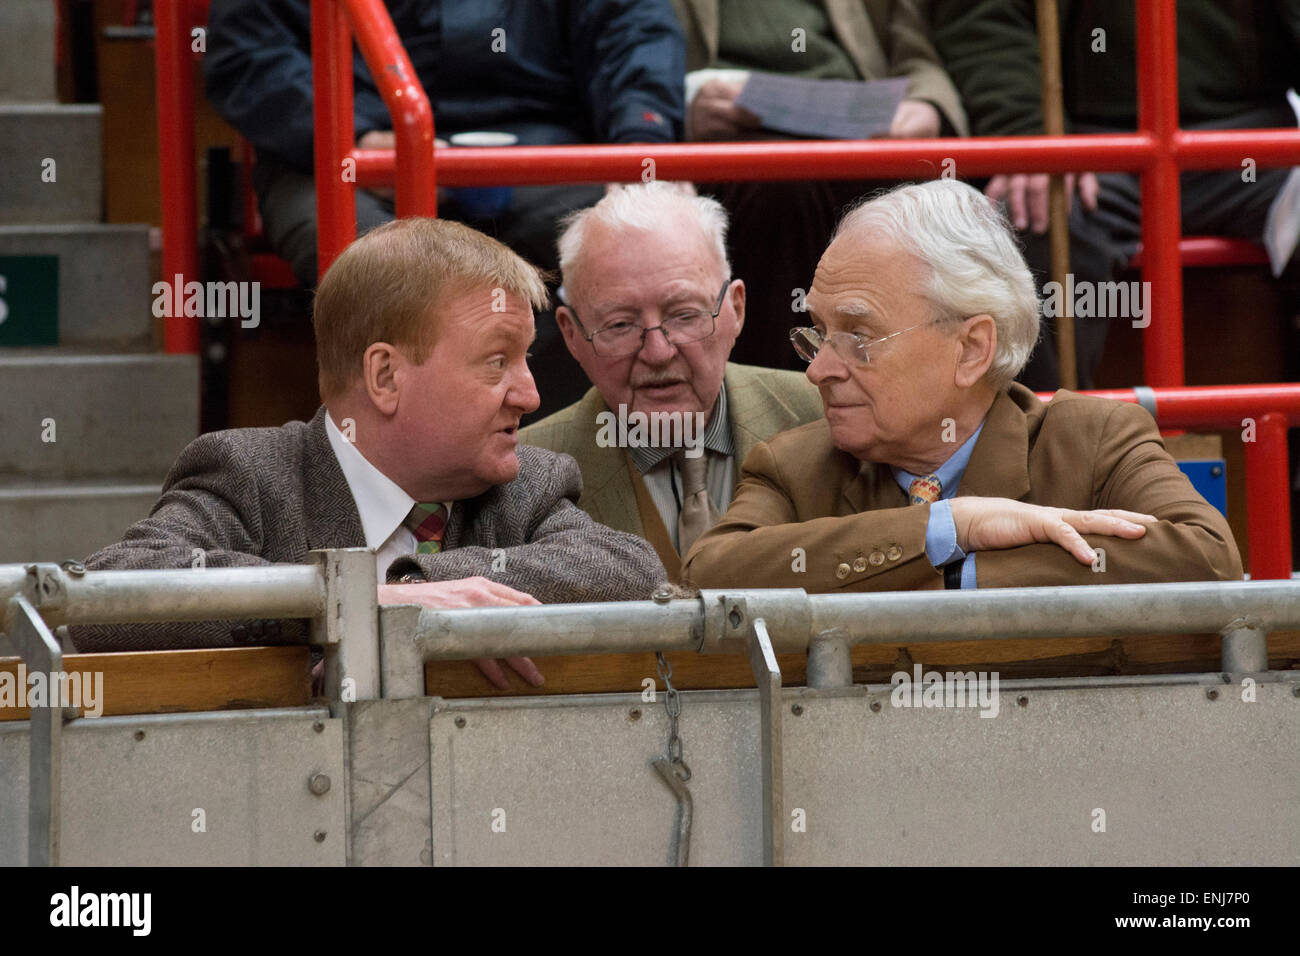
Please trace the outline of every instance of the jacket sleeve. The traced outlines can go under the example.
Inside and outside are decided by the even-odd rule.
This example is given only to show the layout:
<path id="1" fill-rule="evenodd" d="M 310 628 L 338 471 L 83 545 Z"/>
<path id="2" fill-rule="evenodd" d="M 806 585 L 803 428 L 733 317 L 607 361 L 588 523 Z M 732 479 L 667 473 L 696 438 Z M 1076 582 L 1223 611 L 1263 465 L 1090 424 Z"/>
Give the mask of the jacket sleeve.
<path id="1" fill-rule="evenodd" d="M 1054 544 L 1036 544 L 1018 548 L 978 553 L 975 560 L 977 587 L 1006 587 L 1223 580 L 1242 579 L 1241 558 L 1225 518 L 1200 496 L 1166 451 L 1153 418 L 1139 406 L 1121 403 L 1111 412 L 1100 429 L 1093 474 L 1093 508 L 1122 509 L 1156 516 L 1160 520 L 1136 540 L 1090 534 L 1084 538 L 1100 554 L 1096 572 Z"/>
<path id="2" fill-rule="evenodd" d="M 939 56 L 929 38 L 927 25 L 916 0 L 899 0 L 893 6 L 887 37 L 890 76 L 907 77 L 909 81 L 906 98 L 929 101 L 938 109 L 952 132 L 959 136 L 970 135 L 967 117 L 956 88 L 941 64 Z"/>
<path id="3" fill-rule="evenodd" d="M 571 4 L 571 25 L 577 89 L 585 99 L 596 136 L 605 143 L 674 142 L 682 138 L 684 118 L 685 42 L 669 0 L 585 0 Z"/>
<path id="4" fill-rule="evenodd" d="M 222 117 L 232 124 L 259 151 L 273 153 L 306 173 L 313 170 L 313 93 L 310 42 L 309 7 L 307 0 L 213 0 L 209 16 L 208 49 L 204 62 L 206 94 Z M 375 91 L 358 53 L 354 53 L 354 116 L 355 139 L 371 130 L 392 128 L 385 105 Z"/>
<path id="5" fill-rule="evenodd" d="M 545 454 L 538 472 L 525 484 L 506 493 L 516 500 L 498 498 L 495 507 L 510 511 L 526 511 L 527 516 L 518 544 L 502 540 L 500 547 L 466 546 L 435 554 L 418 554 L 401 557 L 391 564 L 387 576 L 390 583 L 404 574 L 422 574 L 427 581 L 446 581 L 481 575 L 533 596 L 544 603 L 575 603 L 648 599 L 656 588 L 667 581 L 667 574 L 651 545 L 640 537 L 601 526 L 575 505 L 583 489 L 577 464 L 570 456 Z"/>
<path id="6" fill-rule="evenodd" d="M 242 455 L 239 445 L 217 432 L 199 437 L 184 450 L 165 481 L 163 492 L 149 516 L 128 528 L 121 541 L 101 549 L 83 562 L 88 570 L 191 569 L 197 575 L 205 568 L 262 566 L 274 563 L 258 556 L 263 549 L 263 517 L 256 492 L 258 479 L 255 464 Z M 215 647 L 293 641 L 306 630 L 300 621 L 247 621 L 243 622 L 187 622 L 152 624 L 73 626 L 69 630 L 77 650 L 87 652 Z"/>
<path id="7" fill-rule="evenodd" d="M 963 101 L 973 136 L 1033 135 L 1042 133 L 1041 79 L 1036 20 L 1033 4 L 1027 0 L 934 0 L 932 20 L 934 44 Z"/>
<path id="8" fill-rule="evenodd" d="M 930 506 L 915 506 L 862 512 L 854 515 L 810 518 L 797 513 L 776 455 L 767 443 L 758 444 L 744 462 L 740 485 L 724 518 L 693 545 L 683 565 L 683 577 L 694 587 L 802 588 L 810 593 L 877 590 L 897 590 L 942 587 L 943 579 L 925 555 L 925 536 Z"/>

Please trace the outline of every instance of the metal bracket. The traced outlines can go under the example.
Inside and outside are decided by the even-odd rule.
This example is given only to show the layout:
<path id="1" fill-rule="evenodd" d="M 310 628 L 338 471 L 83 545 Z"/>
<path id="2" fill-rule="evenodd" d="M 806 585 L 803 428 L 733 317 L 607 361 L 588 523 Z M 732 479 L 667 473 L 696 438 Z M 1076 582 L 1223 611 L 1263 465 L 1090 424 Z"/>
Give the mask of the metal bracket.
<path id="1" fill-rule="evenodd" d="M 763 858 L 765 866 L 784 866 L 783 731 L 781 704 L 782 679 L 765 619 L 761 617 L 750 618 L 746 599 L 741 596 L 718 595 L 722 616 L 720 641 L 744 639 L 758 691 L 760 706 L 760 739 L 763 815 Z M 706 608 L 706 621 L 710 618 Z"/>
<path id="2" fill-rule="evenodd" d="M 325 691 L 331 700 L 331 713 L 336 717 L 340 702 L 374 699 L 380 697 L 380 673 L 376 568 L 374 555 L 364 548 L 315 550 L 309 553 L 310 560 L 321 567 L 325 586 L 325 602 L 322 617 L 312 621 L 312 643 L 325 645 Z"/>
<path id="3" fill-rule="evenodd" d="M 1247 619 L 1239 618 L 1230 623 L 1221 630 L 1221 669 L 1227 673 L 1258 673 L 1268 670 L 1267 653 L 1267 632 Z"/>
<path id="4" fill-rule="evenodd" d="M 56 638 L 26 596 L 20 594 L 11 597 L 6 606 L 4 629 L 31 673 L 45 674 L 50 695 L 45 707 L 30 707 L 28 835 L 28 866 L 57 866 L 59 859 L 62 753 L 61 738 L 64 715 L 60 693 L 65 684 L 55 676 L 62 673 L 62 650 Z M 41 576 L 35 566 L 27 569 L 35 577 L 39 591 L 42 587 Z"/>

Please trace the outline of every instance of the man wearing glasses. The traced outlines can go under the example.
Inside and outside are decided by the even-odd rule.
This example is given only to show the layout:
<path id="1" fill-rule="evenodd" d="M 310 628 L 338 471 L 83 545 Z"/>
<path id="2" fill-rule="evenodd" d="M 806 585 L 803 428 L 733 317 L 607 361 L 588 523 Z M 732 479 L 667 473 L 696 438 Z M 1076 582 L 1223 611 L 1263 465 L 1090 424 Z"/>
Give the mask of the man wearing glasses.
<path id="1" fill-rule="evenodd" d="M 1241 578 L 1240 557 L 1224 517 L 1200 497 L 1165 450 L 1152 417 L 1139 406 L 1060 392 L 1047 404 L 1015 382 L 1039 335 L 1039 305 L 1029 271 L 1003 215 L 975 189 L 951 179 L 898 188 L 848 213 L 819 263 L 807 303 L 811 327 L 795 329 L 790 336 L 825 404 L 825 419 L 780 435 L 751 452 L 730 510 L 685 558 L 684 576 L 697 587 L 801 587 L 811 592 L 1022 586 Z"/>
<path id="2" fill-rule="evenodd" d="M 726 253 L 726 213 L 717 202 L 671 184 L 655 182 L 615 189 L 594 207 L 577 212 L 566 221 L 559 241 L 564 304 L 556 313 L 567 346 L 594 385 L 580 401 L 520 431 L 521 442 L 569 454 L 577 460 L 585 483 L 579 503 L 597 522 L 645 537 L 655 548 L 672 579 L 678 576 L 681 554 L 727 510 L 744 460 L 751 449 L 780 431 L 819 419 L 823 411 L 816 391 L 800 374 L 731 364 L 727 361 L 745 320 L 745 285 L 731 274 Z M 648 419 L 651 430 L 620 429 L 612 435 L 602 422 Z M 652 426 L 672 420 L 688 427 L 671 431 Z M 689 426 L 702 421 L 702 437 Z M 676 442 L 659 440 L 667 435 L 680 436 Z"/>

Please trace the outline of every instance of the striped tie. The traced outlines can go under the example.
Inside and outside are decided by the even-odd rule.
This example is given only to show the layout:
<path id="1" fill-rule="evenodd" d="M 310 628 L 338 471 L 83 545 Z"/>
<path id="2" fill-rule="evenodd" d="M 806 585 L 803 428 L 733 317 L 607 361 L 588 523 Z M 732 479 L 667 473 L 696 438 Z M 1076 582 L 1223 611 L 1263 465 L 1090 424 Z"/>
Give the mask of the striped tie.
<path id="1" fill-rule="evenodd" d="M 402 524 L 413 533 L 417 540 L 417 553 L 424 554 L 438 553 L 441 549 L 441 544 L 447 517 L 447 510 L 442 503 L 416 503 Z"/>
<path id="2" fill-rule="evenodd" d="M 909 503 L 914 505 L 929 503 L 939 500 L 942 488 L 937 475 L 932 473 L 918 478 L 912 481 L 909 487 Z"/>

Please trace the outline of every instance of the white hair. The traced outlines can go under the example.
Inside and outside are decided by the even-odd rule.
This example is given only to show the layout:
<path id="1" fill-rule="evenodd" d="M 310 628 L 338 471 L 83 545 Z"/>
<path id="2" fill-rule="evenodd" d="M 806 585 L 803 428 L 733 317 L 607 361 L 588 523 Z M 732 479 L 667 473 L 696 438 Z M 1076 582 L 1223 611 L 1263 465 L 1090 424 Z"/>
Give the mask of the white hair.
<path id="1" fill-rule="evenodd" d="M 1005 390 L 1024 367 L 1040 334 L 1040 305 L 1033 278 L 1008 221 L 1000 206 L 967 184 L 949 178 L 902 186 L 868 199 L 847 213 L 837 228 L 832 240 L 851 230 L 872 237 L 882 234 L 918 258 L 930 271 L 928 286 L 923 292 L 947 319 L 958 320 L 986 313 L 994 319 L 997 331 L 997 352 L 985 378 L 998 390 Z"/>
<path id="2" fill-rule="evenodd" d="M 644 231 L 659 231 L 666 236 L 679 236 L 683 217 L 696 226 L 715 255 L 724 275 L 731 275 L 726 249 L 728 218 L 725 208 L 714 199 L 697 195 L 689 184 L 656 181 L 621 186 L 609 191 L 596 205 L 570 213 L 562 222 L 558 242 L 559 264 L 565 288 L 572 289 L 581 265 L 583 250 L 589 228 L 595 222 L 612 229 L 634 229 Z"/>

